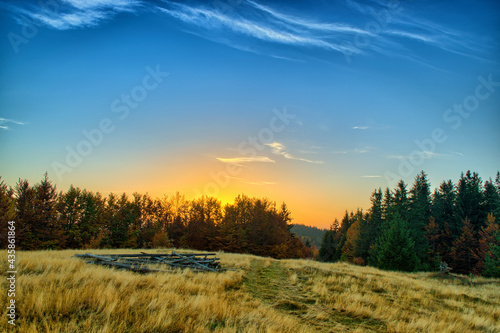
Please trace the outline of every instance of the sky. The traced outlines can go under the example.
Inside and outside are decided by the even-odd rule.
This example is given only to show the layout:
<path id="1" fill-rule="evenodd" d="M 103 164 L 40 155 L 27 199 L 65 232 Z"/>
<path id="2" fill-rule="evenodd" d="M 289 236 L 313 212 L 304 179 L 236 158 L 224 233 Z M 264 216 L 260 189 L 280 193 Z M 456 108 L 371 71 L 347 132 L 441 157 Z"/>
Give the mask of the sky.
<path id="1" fill-rule="evenodd" d="M 456 183 L 462 171 L 477 171 L 484 181 L 500 170 L 500 4 L 496 1 L 351 1 L 305 1 L 220 0 L 210 1 L 74 0 L 0 1 L 0 177 L 11 187 L 21 178 L 37 184 L 46 172 L 59 190 L 66 191 L 71 185 L 102 193 L 146 193 L 159 198 L 180 192 L 190 199 L 204 195 L 215 196 L 225 204 L 241 194 L 287 203 L 295 222 L 326 228 L 347 210 L 370 209 L 370 194 L 377 188 L 393 188 L 401 178 L 410 186 L 418 172 L 425 170 L 433 187 L 450 178 Z"/>

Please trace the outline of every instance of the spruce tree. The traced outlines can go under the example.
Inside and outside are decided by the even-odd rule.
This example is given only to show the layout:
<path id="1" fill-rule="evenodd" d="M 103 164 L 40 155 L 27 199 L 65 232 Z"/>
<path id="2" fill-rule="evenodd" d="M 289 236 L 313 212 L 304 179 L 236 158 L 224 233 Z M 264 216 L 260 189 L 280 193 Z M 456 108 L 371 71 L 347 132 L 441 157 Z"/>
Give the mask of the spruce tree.
<path id="1" fill-rule="evenodd" d="M 408 222 L 412 237 L 415 242 L 415 250 L 420 262 L 422 263 L 422 269 L 430 269 L 429 263 L 430 264 L 428 256 L 429 252 L 429 243 L 426 237 L 426 231 L 425 229 L 428 224 L 431 213 L 431 206 L 430 185 L 427 179 L 427 176 L 422 170 L 416 177 L 413 185 L 410 191 L 408 217 Z"/>
<path id="2" fill-rule="evenodd" d="M 319 252 L 319 260 L 326 262 L 332 262 L 336 261 L 340 259 L 340 255 L 338 238 L 340 233 L 340 223 L 336 218 L 331 228 L 324 233 L 321 245 Z"/>
<path id="3" fill-rule="evenodd" d="M 478 230 L 486 224 L 486 219 L 487 213 L 482 208 L 483 201 L 482 180 L 476 172 L 471 173 L 469 169 L 465 174 L 462 173 L 457 186 L 456 209 L 457 207 L 458 218 L 462 221 L 469 219 L 473 227 Z"/>
<path id="4" fill-rule="evenodd" d="M 495 241 L 490 246 L 490 251 L 487 255 L 485 259 L 483 274 L 485 277 L 489 277 L 500 278 L 500 231 L 495 232 Z"/>
<path id="5" fill-rule="evenodd" d="M 415 270 L 418 264 L 418 258 L 415 253 L 414 242 L 410 234 L 410 230 L 407 224 L 399 214 L 395 214 L 391 220 L 386 223 L 381 235 L 379 237 L 373 250 L 376 258 L 377 267 L 388 270 L 408 271 L 410 272 Z"/>
<path id="6" fill-rule="evenodd" d="M 5 184 L 0 176 L 0 245 L 2 249 L 6 249 L 8 242 L 8 222 L 14 220 L 15 220 L 15 210 L 13 194 L 13 190 Z"/>
<path id="7" fill-rule="evenodd" d="M 356 247 L 353 255 L 362 259 L 366 263 L 368 260 L 369 251 L 375 240 L 377 239 L 382 221 L 382 214 L 383 210 L 382 203 L 382 192 L 380 188 L 374 191 L 371 198 L 372 205 L 366 218 L 362 218 L 359 222 L 359 235 L 356 243 Z"/>
<path id="8" fill-rule="evenodd" d="M 482 210 L 488 214 L 492 213 L 497 219 L 500 218 L 498 215 L 500 212 L 500 193 L 498 192 L 496 187 L 491 179 L 484 183 L 483 197 Z"/>

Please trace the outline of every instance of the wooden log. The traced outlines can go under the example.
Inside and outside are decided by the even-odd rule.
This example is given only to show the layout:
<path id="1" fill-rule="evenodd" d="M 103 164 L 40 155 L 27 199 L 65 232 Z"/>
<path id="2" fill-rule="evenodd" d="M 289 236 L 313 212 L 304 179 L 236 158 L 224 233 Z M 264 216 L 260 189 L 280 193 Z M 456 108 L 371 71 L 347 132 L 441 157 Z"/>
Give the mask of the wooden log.
<path id="1" fill-rule="evenodd" d="M 185 260 L 192 262 L 193 264 L 203 268 L 204 269 L 214 272 L 216 272 L 216 270 L 205 265 L 199 263 L 195 260 L 189 257 L 184 257 L 185 258 L 187 259 Z M 172 253 L 177 255 L 181 257 L 183 256 L 172 251 Z"/>
<path id="2" fill-rule="evenodd" d="M 110 254 L 107 256 L 114 257 L 145 257 L 149 256 L 166 257 L 171 257 L 175 255 L 171 254 L 149 254 L 141 253 L 139 254 Z M 181 255 L 185 256 L 214 256 L 217 254 L 215 253 L 186 253 Z"/>
<path id="3" fill-rule="evenodd" d="M 194 253 L 182 254 L 172 251 L 172 254 L 153 254 L 142 252 L 139 254 L 117 254 L 95 255 L 89 253 L 83 254 L 75 254 L 75 257 L 94 259 L 94 261 L 85 261 L 89 263 L 111 266 L 143 273 L 148 272 L 160 272 L 158 271 L 169 272 L 162 270 L 144 267 L 144 265 L 164 264 L 173 268 L 190 268 L 196 271 L 209 271 L 216 272 L 222 270 L 219 266 L 219 262 L 220 258 L 215 257 L 216 253 Z"/>

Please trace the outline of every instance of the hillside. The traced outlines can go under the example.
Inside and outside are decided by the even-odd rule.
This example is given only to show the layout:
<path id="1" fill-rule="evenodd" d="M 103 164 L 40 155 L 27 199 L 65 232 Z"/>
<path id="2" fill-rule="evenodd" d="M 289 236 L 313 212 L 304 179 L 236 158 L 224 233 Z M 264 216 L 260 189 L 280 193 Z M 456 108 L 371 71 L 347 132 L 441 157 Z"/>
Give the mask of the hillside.
<path id="1" fill-rule="evenodd" d="M 323 237 L 326 231 L 325 229 L 320 229 L 316 227 L 313 227 L 300 224 L 294 224 L 290 230 L 292 232 L 298 236 L 305 244 L 308 239 L 312 246 L 317 246 L 315 247 L 320 248 Z"/>
<path id="2" fill-rule="evenodd" d="M 90 265 L 72 255 L 86 251 L 50 251 L 22 252 L 17 254 L 18 266 L 16 301 L 18 308 L 17 328 L 19 332 L 248 332 L 500 332 L 500 280 L 477 278 L 474 285 L 463 285 L 462 281 L 441 280 L 428 273 L 396 273 L 342 263 L 331 264 L 302 260 L 277 260 L 248 255 L 218 253 L 223 265 L 238 270 L 221 273 L 196 273 L 185 271 L 145 275 Z M 88 250 L 94 254 L 115 253 L 133 253 L 141 250 Z M 7 284 L 2 282 L 1 303 L 6 304 Z M 3 273 L 7 271 L 6 253 L 2 253 L 0 265 Z M 3 319 L 0 325 L 0 331 L 14 331 Z"/>

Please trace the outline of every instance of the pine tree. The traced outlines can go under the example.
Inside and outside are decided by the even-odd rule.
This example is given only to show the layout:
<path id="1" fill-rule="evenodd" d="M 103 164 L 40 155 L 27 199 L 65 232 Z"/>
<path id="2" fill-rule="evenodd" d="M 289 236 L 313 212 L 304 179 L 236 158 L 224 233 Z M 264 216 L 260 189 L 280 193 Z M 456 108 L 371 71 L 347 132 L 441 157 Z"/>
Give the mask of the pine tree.
<path id="1" fill-rule="evenodd" d="M 494 236 L 495 236 L 495 240 L 490 246 L 490 252 L 486 255 L 483 273 L 484 277 L 489 277 L 500 278 L 500 231 L 497 231 Z"/>
<path id="2" fill-rule="evenodd" d="M 389 188 L 386 188 L 384 192 L 384 193 L 382 201 L 382 220 L 386 220 L 390 218 L 394 212 L 393 205 L 393 199 L 392 194 Z"/>
<path id="3" fill-rule="evenodd" d="M 75 249 L 83 247 L 82 233 L 80 229 L 83 212 L 83 199 L 81 191 L 79 188 L 75 188 L 71 185 L 69 189 L 66 193 L 60 193 L 57 204 L 57 210 L 60 216 L 60 223 L 67 237 L 66 247 Z"/>
<path id="4" fill-rule="evenodd" d="M 457 219 L 456 206 L 455 208 L 456 198 L 456 191 L 455 186 L 451 180 L 441 182 L 439 189 L 436 190 L 433 195 L 432 202 L 431 214 L 436 220 L 437 225 L 443 230 L 446 223 L 454 240 L 460 236 L 461 230 L 460 220 Z M 453 244 L 446 244 L 451 247 Z"/>
<path id="5" fill-rule="evenodd" d="M 19 179 L 15 186 L 14 195 L 15 195 L 16 227 L 16 240 L 18 248 L 24 250 L 35 250 L 41 248 L 39 238 L 34 226 L 37 215 L 34 204 L 35 196 L 35 189 L 31 186 L 27 180 Z"/>
<path id="6" fill-rule="evenodd" d="M 482 181 L 478 174 L 476 172 L 472 173 L 468 171 L 464 174 L 462 173 L 457 186 L 456 208 L 459 220 L 463 221 L 467 218 L 475 229 L 478 230 L 485 225 L 487 213 L 481 207 L 483 202 Z"/>
<path id="7" fill-rule="evenodd" d="M 15 201 L 13 195 L 13 190 L 5 184 L 0 176 L 0 246 L 3 250 L 7 247 L 8 241 L 8 222 L 15 220 Z"/>
<path id="8" fill-rule="evenodd" d="M 359 235 L 355 249 L 354 256 L 362 259 L 364 263 L 368 262 L 369 251 L 371 246 L 373 245 L 379 234 L 380 227 L 382 224 L 383 207 L 382 206 L 382 192 L 380 188 L 374 191 L 371 198 L 372 205 L 366 218 L 362 218 L 359 222 Z"/>
<path id="9" fill-rule="evenodd" d="M 324 233 L 323 238 L 319 252 L 319 260 L 325 262 L 332 262 L 336 261 L 340 259 L 340 255 L 338 238 L 340 227 L 340 222 L 336 219 L 332 225 L 329 230 Z"/>
<path id="10" fill-rule="evenodd" d="M 378 239 L 374 248 L 374 252 L 376 259 L 377 267 L 388 270 L 409 271 L 414 271 L 418 264 L 418 258 L 415 253 L 414 242 L 410 235 L 410 230 L 406 222 L 397 213 L 385 225 L 381 235 Z"/>
<path id="11" fill-rule="evenodd" d="M 402 179 L 400 180 L 397 185 L 396 189 L 394 190 L 393 201 L 393 208 L 395 215 L 399 215 L 402 219 L 406 221 L 408 220 L 409 206 L 409 202 L 407 190 L 407 186 Z"/>
<path id="12" fill-rule="evenodd" d="M 500 211 L 500 194 L 492 180 L 490 179 L 484 183 L 483 197 L 483 201 L 481 205 L 483 211 L 489 214 L 493 214 L 496 218 L 500 218 L 498 215 Z"/>
<path id="13" fill-rule="evenodd" d="M 431 206 L 430 185 L 427 179 L 427 176 L 422 170 L 417 176 L 413 185 L 410 191 L 408 210 L 408 222 L 411 232 L 412 237 L 415 242 L 415 250 L 423 269 L 429 269 L 428 252 L 429 254 L 429 245 L 428 240 L 425 235 L 431 212 Z"/>
<path id="14" fill-rule="evenodd" d="M 57 206 L 56 208 L 58 196 L 56 188 L 48 178 L 48 174 L 46 172 L 41 182 L 34 187 L 34 210 L 36 214 L 32 224 L 32 230 L 37 236 L 38 240 L 36 248 L 39 249 L 57 249 L 65 247 L 66 239 L 66 235 L 58 217 Z"/>

